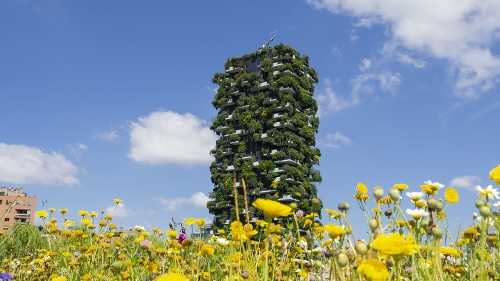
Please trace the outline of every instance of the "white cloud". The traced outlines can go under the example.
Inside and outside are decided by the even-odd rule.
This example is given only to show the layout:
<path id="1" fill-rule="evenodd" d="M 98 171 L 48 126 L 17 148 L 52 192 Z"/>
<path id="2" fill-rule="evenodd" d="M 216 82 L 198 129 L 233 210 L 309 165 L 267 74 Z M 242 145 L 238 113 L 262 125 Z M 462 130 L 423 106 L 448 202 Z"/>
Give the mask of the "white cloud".
<path id="1" fill-rule="evenodd" d="M 175 211 L 182 206 L 186 207 L 186 204 L 194 205 L 196 207 L 206 208 L 206 203 L 208 202 L 209 198 L 207 195 L 202 192 L 196 192 L 189 198 L 184 197 L 172 198 L 156 198 L 155 200 L 159 202 L 163 205 L 163 209 L 167 211 L 171 211 L 171 212 Z"/>
<path id="2" fill-rule="evenodd" d="M 461 177 L 457 177 L 451 180 L 450 185 L 453 187 L 457 188 L 461 188 L 468 189 L 472 191 L 475 190 L 474 188 L 480 180 L 480 178 L 476 176 L 459 176 Z"/>
<path id="3" fill-rule="evenodd" d="M 124 203 L 120 203 L 120 204 L 107 207 L 105 210 L 105 214 L 110 214 L 115 217 L 125 218 L 141 216 L 146 216 L 154 214 L 154 211 L 150 210 L 133 210 L 126 207 Z"/>
<path id="4" fill-rule="evenodd" d="M 75 165 L 62 154 L 57 152 L 45 152 L 38 148 L 21 145 L 9 145 L 4 143 L 0 143 L 0 181 L 17 184 L 40 183 L 46 185 L 77 185 L 79 182 L 75 175 L 80 171 Z"/>
<path id="5" fill-rule="evenodd" d="M 325 138 L 321 139 L 320 138 L 317 142 L 318 147 L 331 148 L 339 148 L 344 145 L 350 145 L 352 144 L 351 140 L 347 137 L 338 132 L 336 132 L 332 134 L 327 134 Z"/>
<path id="6" fill-rule="evenodd" d="M 413 67 L 421 69 L 421 68 L 425 68 L 427 65 L 427 63 L 426 62 L 422 60 L 416 59 L 407 54 L 400 53 L 396 53 L 396 58 L 400 63 L 413 66 Z"/>
<path id="7" fill-rule="evenodd" d="M 381 90 L 385 92 L 389 92 L 393 94 L 399 86 L 401 82 L 401 74 L 397 72 L 395 73 L 385 71 L 377 73 L 364 73 L 359 75 L 350 81 L 353 86 L 352 93 L 361 94 L 363 93 L 368 94 L 373 93 L 377 87 Z"/>
<path id="8" fill-rule="evenodd" d="M 215 134 L 211 131 L 206 122 L 188 113 L 183 115 L 169 111 L 156 111 L 145 117 L 140 117 L 137 122 L 131 122 L 130 127 L 130 140 L 131 146 L 128 156 L 135 161 L 144 163 L 153 164 L 173 163 L 189 165 L 211 163 L 212 157 L 209 153 L 214 146 L 217 138 Z"/>
<path id="9" fill-rule="evenodd" d="M 319 107 L 317 115 L 320 116 L 324 116 L 332 112 L 337 112 L 350 107 L 357 105 L 360 101 L 359 97 L 356 93 L 352 92 L 349 96 L 345 97 L 339 96 L 332 88 L 330 80 L 326 79 L 326 87 L 323 93 L 317 94 L 316 99 L 318 103 L 318 107 Z"/>
<path id="10" fill-rule="evenodd" d="M 106 141 L 112 141 L 119 137 L 118 133 L 116 130 L 112 129 L 111 130 L 105 131 L 95 130 L 93 133 L 93 138 L 100 139 Z"/>
<path id="11" fill-rule="evenodd" d="M 361 63 L 359 67 L 362 72 L 363 70 L 363 72 L 369 69 L 371 65 L 372 61 L 369 59 L 364 58 Z"/>
<path id="12" fill-rule="evenodd" d="M 499 40 L 500 21 L 498 16 L 500 12 L 500 0 L 444 0 L 438 1 L 430 0 L 410 1 L 388 0 L 306 0 L 310 4 L 319 9 L 326 9 L 333 13 L 347 13 L 359 19 L 360 25 L 365 26 L 370 26 L 375 23 L 385 24 L 389 29 L 389 38 L 387 43 L 395 49 L 409 50 L 423 53 L 449 62 L 455 81 L 455 93 L 457 97 L 473 98 L 478 97 L 481 91 L 486 91 L 490 89 L 498 82 L 500 75 L 500 57 L 492 53 L 491 49 L 494 43 Z"/>
<path id="13" fill-rule="evenodd" d="M 85 151 L 89 148 L 84 144 L 80 143 L 75 143 L 68 145 L 69 153 L 75 157 L 80 157 L 84 151 Z"/>

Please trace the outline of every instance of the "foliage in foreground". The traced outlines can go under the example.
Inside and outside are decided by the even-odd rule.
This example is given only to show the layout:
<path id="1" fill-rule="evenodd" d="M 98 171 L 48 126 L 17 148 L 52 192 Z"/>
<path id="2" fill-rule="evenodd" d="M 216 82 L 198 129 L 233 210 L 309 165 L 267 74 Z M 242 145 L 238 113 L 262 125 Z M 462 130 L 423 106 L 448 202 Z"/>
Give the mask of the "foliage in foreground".
<path id="1" fill-rule="evenodd" d="M 129 232 L 118 232 L 110 214 L 80 211 L 81 221 L 77 223 L 66 219 L 67 209 L 59 209 L 62 221 L 58 222 L 55 208 L 37 211 L 37 216 L 44 220 L 42 231 L 31 225 L 17 225 L 0 236 L 1 280 L 48 280 L 53 281 L 78 280 L 332 280 L 499 280 L 500 264 L 498 251 L 500 218 L 492 209 L 500 207 L 500 202 L 490 202 L 499 198 L 499 191 L 491 185 L 486 188 L 476 187 L 479 199 L 475 204 L 480 214 L 473 214 L 474 220 L 457 234 L 447 246 L 442 236 L 453 237 L 449 232 L 446 216 L 446 207 L 459 201 L 458 192 L 450 187 L 443 190 L 443 185 L 437 182 L 426 181 L 419 192 L 406 192 L 408 185 L 398 183 L 386 193 L 381 187 L 374 187 L 372 194 L 376 204 L 372 207 L 368 206 L 369 197 L 367 187 L 359 182 L 354 197 L 366 218 L 370 233 L 369 241 L 357 240 L 348 219 L 349 203 L 340 203 L 337 210 L 325 209 L 331 219 L 325 226 L 319 223 L 317 213 L 305 214 L 295 207 L 264 199 L 257 200 L 253 205 L 266 215 L 268 221 L 258 221 L 252 224 L 235 221 L 225 231 L 220 229 L 215 237 L 195 238 L 185 234 L 204 227 L 204 219 L 185 218 L 183 224 L 173 221 L 165 232 L 156 227 L 148 231 L 139 225 Z M 500 165 L 489 172 L 491 180 L 500 186 Z M 403 212 L 401 205 L 404 193 L 414 207 Z M 117 206 L 122 201 L 115 199 Z"/>

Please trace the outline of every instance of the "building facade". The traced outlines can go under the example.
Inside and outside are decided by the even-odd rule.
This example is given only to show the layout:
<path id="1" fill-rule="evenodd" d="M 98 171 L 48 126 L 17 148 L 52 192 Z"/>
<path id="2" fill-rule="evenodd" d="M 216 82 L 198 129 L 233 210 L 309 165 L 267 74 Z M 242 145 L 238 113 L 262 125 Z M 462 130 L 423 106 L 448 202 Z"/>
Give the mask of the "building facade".
<path id="1" fill-rule="evenodd" d="M 0 187 L 0 231 L 4 231 L 9 229 L 13 226 L 16 221 L 24 223 L 34 223 L 34 219 L 36 204 L 36 196 L 29 196 L 20 188 Z"/>
<path id="2" fill-rule="evenodd" d="M 214 159 L 210 167 L 211 177 L 214 187 L 207 205 L 210 213 L 214 215 L 213 228 L 220 229 L 227 226 L 239 216 L 242 222 L 264 219 L 260 210 L 254 208 L 251 203 L 258 198 L 266 198 L 276 200 L 286 204 L 296 203 L 298 208 L 308 213 L 313 211 L 312 199 L 317 197 L 317 183 L 321 181 L 320 172 L 313 167 L 319 163 L 320 150 L 315 147 L 315 139 L 320 120 L 315 116 L 318 108 L 317 103 L 313 97 L 314 84 L 318 82 L 317 72 L 309 65 L 308 57 L 300 55 L 293 47 L 280 44 L 273 47 L 266 46 L 253 53 L 227 59 L 225 66 L 225 71 L 214 75 L 212 82 L 219 86 L 212 103 L 219 113 L 210 127 L 220 136 L 211 152 Z M 322 206 L 320 200 L 315 210 L 318 214 Z"/>

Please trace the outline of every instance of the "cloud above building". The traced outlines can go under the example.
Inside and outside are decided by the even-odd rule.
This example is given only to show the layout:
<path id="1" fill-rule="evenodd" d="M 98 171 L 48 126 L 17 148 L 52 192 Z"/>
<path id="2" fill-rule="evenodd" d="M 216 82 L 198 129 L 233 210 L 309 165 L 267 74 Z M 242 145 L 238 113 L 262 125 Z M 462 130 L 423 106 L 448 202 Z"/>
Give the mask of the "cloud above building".
<path id="1" fill-rule="evenodd" d="M 217 137 L 210 129 L 206 121 L 200 119 L 190 113 L 182 114 L 169 111 L 155 111 L 145 117 L 141 117 L 135 122 L 130 122 L 130 149 L 127 157 L 138 162 L 150 164 L 178 164 L 185 165 L 208 164 L 213 160 L 210 151 L 214 147 Z"/>
<path id="2" fill-rule="evenodd" d="M 318 9 L 325 9 L 335 14 L 346 13 L 358 19 L 353 28 L 370 28 L 374 25 L 381 24 L 387 27 L 387 40 L 383 45 L 381 52 L 395 56 L 395 60 L 421 68 L 426 66 L 425 61 L 410 54 L 416 53 L 423 57 L 427 56 L 444 60 L 448 63 L 451 75 L 454 80 L 455 96 L 463 98 L 478 98 L 482 92 L 490 90 L 498 81 L 500 76 L 500 57 L 492 52 L 492 43 L 499 40 L 500 22 L 497 17 L 500 12 L 500 1 L 494 0 L 465 0 L 461 1 L 449 0 L 436 1 L 428 0 L 417 1 L 371 0 L 306 0 L 309 4 Z"/>
<path id="3" fill-rule="evenodd" d="M 47 152 L 39 148 L 18 144 L 10 144 L 0 143 L 0 182 L 15 184 L 32 184 L 55 185 L 75 185 L 80 183 L 76 176 L 79 172 L 79 168 L 76 166 L 61 153 L 53 151 Z"/>

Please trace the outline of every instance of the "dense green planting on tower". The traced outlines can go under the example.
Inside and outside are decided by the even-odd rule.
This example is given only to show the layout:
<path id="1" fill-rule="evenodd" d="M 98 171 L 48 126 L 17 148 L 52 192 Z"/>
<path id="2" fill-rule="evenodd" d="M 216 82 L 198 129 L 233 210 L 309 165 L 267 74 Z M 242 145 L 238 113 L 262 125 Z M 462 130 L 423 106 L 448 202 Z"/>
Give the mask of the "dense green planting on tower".
<path id="1" fill-rule="evenodd" d="M 312 211 L 312 199 L 317 197 L 316 183 L 321 181 L 321 174 L 313 166 L 319 163 L 320 151 L 314 147 L 319 121 L 315 115 L 318 108 L 317 103 L 313 97 L 314 85 L 319 80 L 316 71 L 308 65 L 308 56 L 301 56 L 294 48 L 282 44 L 272 47 L 265 47 L 254 53 L 228 59 L 225 65 L 225 71 L 214 75 L 212 82 L 219 86 L 212 103 L 219 112 L 210 127 L 220 136 L 211 152 L 215 159 L 210 166 L 211 176 L 214 187 L 207 205 L 210 213 L 214 215 L 213 229 L 220 229 L 236 219 L 236 209 L 244 223 L 247 217 L 251 220 L 262 219 L 262 213 L 250 205 L 256 198 L 269 198 L 288 204 L 295 202 L 301 210 L 308 213 Z M 238 193 L 236 207 L 234 192 L 235 188 Z M 248 204 L 248 215 L 245 208 L 245 197 Z M 321 201 L 316 210 L 321 209 Z M 246 195 L 243 188 L 244 183 L 246 188 Z"/>

